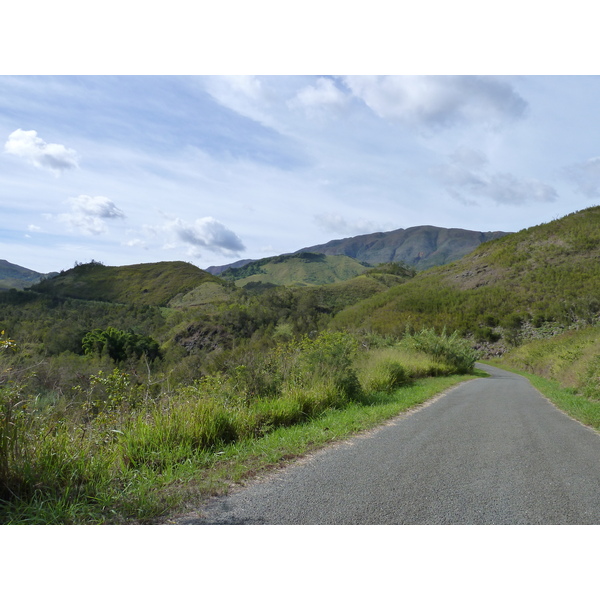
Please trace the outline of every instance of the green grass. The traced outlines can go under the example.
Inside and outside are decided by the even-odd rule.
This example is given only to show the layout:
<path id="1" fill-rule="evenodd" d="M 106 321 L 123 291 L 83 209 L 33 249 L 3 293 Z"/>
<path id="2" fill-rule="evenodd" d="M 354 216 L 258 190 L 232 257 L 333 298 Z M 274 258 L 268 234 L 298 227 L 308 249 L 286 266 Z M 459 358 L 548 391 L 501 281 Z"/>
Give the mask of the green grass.
<path id="1" fill-rule="evenodd" d="M 168 447 L 164 448 L 164 440 L 160 441 L 163 462 L 160 468 L 146 461 L 133 468 L 120 468 L 114 461 L 112 469 L 94 469 L 89 460 L 80 460 L 63 468 L 62 476 L 73 484 L 57 488 L 53 493 L 42 485 L 27 501 L 13 501 L 0 506 L 0 521 L 5 524 L 51 524 L 149 523 L 189 509 L 210 496 L 226 492 L 231 485 L 286 463 L 296 457 L 371 428 L 419 404 L 454 385 L 473 377 L 469 375 L 421 379 L 391 393 L 375 393 L 364 395 L 360 401 L 349 403 L 340 408 L 329 408 L 300 423 L 274 429 L 260 437 L 248 437 L 232 443 L 223 443 L 170 457 Z M 109 463 L 122 451 L 119 445 L 103 443 L 107 451 L 97 459 Z M 67 437 L 58 436 L 56 451 L 66 452 Z M 101 437 L 89 441 L 88 447 L 102 447 Z M 66 464 L 70 462 L 50 453 L 49 458 Z M 183 447 L 175 442 L 173 452 L 178 453 Z M 108 422 L 106 431 L 114 432 L 116 427 Z M 113 439 L 119 439 L 119 434 L 113 432 Z M 148 437 L 143 442 L 152 442 Z"/>
<path id="2" fill-rule="evenodd" d="M 473 378 L 473 376 L 463 375 L 419 380 L 410 386 L 400 388 L 391 394 L 381 393 L 369 395 L 362 403 L 353 403 L 341 409 L 331 409 L 306 422 L 275 430 L 263 437 L 231 445 L 203 458 L 206 462 L 193 473 L 188 472 L 189 479 L 184 483 L 184 475 L 178 487 L 179 506 L 172 506 L 171 513 L 192 510 L 199 502 L 213 495 L 226 493 L 230 486 L 262 473 L 280 467 L 301 456 L 375 427 L 419 405 L 459 383 Z"/>

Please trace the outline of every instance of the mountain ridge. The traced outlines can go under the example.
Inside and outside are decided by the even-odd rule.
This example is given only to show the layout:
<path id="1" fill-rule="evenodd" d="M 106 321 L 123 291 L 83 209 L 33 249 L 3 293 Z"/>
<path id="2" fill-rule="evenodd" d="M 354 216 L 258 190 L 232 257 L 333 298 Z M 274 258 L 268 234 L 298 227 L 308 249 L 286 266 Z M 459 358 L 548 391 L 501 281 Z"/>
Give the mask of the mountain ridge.
<path id="1" fill-rule="evenodd" d="M 325 254 L 330 256 L 344 255 L 371 266 L 391 262 L 401 262 L 420 271 L 456 260 L 469 253 L 482 243 L 508 235 L 511 232 L 495 231 L 482 232 L 458 228 L 445 228 L 427 225 L 384 232 L 378 232 L 331 240 L 325 243 L 305 247 L 294 252 L 280 255 L 285 256 L 304 252 Z M 207 267 L 206 271 L 215 275 L 220 275 L 231 268 L 239 268 L 257 261 L 252 259 L 244 259 L 227 265 Z"/>
<path id="2" fill-rule="evenodd" d="M 7 290 L 13 288 L 21 290 L 26 288 L 40 281 L 46 277 L 54 276 L 57 273 L 40 273 L 22 266 L 10 262 L 4 259 L 0 259 L 0 290 Z"/>
<path id="3" fill-rule="evenodd" d="M 590 207 L 547 223 L 543 223 L 482 244 L 471 253 L 454 262 L 422 272 L 401 287 L 378 294 L 339 313 L 333 320 L 334 328 L 361 327 L 383 333 L 400 334 L 409 325 L 417 329 L 424 327 L 448 328 L 481 337 L 490 336 L 495 327 L 502 326 L 506 330 L 519 331 L 525 322 L 541 327 L 545 323 L 556 323 L 571 326 L 580 322 L 595 322 L 600 313 L 600 207 Z"/>

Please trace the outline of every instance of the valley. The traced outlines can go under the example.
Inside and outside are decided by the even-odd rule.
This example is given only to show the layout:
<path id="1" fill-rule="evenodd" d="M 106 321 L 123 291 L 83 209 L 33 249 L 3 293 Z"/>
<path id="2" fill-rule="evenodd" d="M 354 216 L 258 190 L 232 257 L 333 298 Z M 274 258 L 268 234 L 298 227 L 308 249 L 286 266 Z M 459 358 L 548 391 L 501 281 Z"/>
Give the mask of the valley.
<path id="1" fill-rule="evenodd" d="M 331 418 L 348 419 L 337 434 L 340 439 L 401 411 L 460 381 L 478 376 L 474 361 L 484 358 L 541 377 L 577 399 L 580 420 L 600 428 L 600 362 L 599 322 L 600 310 L 600 207 L 594 207 L 515 233 L 482 233 L 426 227 L 394 231 L 394 250 L 385 249 L 381 234 L 340 240 L 287 255 L 254 261 L 212 273 L 181 261 L 112 267 L 93 261 L 43 278 L 18 268 L 22 283 L 0 292 L 0 503 L 3 522 L 150 522 L 201 494 L 214 494 L 236 481 L 333 439 L 321 430 L 286 450 L 280 436 L 299 435 L 325 419 L 329 432 L 337 430 Z M 243 465 L 233 457 L 246 452 Z M 256 456 L 273 455 L 262 463 Z"/>

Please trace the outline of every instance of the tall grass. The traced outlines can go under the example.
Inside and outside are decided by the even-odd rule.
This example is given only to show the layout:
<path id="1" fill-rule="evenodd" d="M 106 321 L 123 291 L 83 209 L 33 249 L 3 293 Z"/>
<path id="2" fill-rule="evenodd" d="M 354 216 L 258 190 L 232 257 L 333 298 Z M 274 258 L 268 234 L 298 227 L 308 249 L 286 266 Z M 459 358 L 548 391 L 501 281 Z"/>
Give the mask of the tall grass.
<path id="1" fill-rule="evenodd" d="M 0 522 L 112 522 L 156 516 L 178 501 L 178 489 L 174 482 L 192 478 L 202 464 L 210 464 L 214 457 L 280 430 L 305 424 L 331 413 L 371 403 L 405 386 L 410 397 L 410 385 L 424 376 L 456 373 L 456 366 L 403 344 L 366 350 L 356 337 L 340 332 L 327 332 L 313 339 L 308 337 L 281 345 L 272 351 L 228 367 L 193 384 L 153 393 L 152 383 L 145 388 L 135 385 L 119 369 L 90 377 L 89 387 L 82 387 L 67 405 L 63 399 L 53 403 L 27 395 L 24 387 L 6 377 L 0 391 Z"/>
<path id="2" fill-rule="evenodd" d="M 600 400 L 600 346 L 599 336 L 600 326 L 589 326 L 578 330 L 572 330 L 550 338 L 531 341 L 516 348 L 504 355 L 501 361 L 502 365 L 518 368 L 533 374 L 555 381 L 565 388 L 569 388 L 592 400 Z"/>

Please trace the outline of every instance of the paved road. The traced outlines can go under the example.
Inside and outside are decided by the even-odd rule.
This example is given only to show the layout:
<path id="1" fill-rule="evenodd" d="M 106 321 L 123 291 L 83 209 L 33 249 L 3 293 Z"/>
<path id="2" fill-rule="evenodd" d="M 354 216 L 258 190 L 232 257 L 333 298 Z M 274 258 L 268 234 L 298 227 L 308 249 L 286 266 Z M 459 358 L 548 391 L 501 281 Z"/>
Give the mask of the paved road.
<path id="1" fill-rule="evenodd" d="M 492 377 L 470 381 L 452 390 L 435 402 L 373 433 L 319 452 L 303 463 L 290 467 L 261 483 L 253 484 L 228 496 L 210 501 L 199 514 L 180 519 L 179 524 L 600 524 L 600 436 L 566 416 L 540 395 L 525 378 L 491 367 L 481 365 Z"/>

